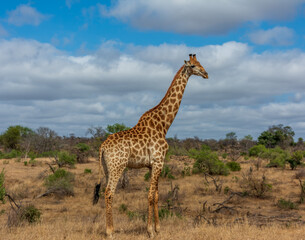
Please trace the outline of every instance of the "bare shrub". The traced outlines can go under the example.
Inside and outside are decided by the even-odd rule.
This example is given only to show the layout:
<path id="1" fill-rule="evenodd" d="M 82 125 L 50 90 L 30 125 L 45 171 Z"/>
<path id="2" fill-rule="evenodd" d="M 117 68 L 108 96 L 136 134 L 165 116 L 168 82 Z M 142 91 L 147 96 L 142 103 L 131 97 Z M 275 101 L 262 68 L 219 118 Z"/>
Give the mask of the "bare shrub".
<path id="1" fill-rule="evenodd" d="M 41 212 L 32 204 L 31 204 L 23 206 L 21 204 L 18 208 L 14 208 L 12 207 L 8 215 L 8 218 L 7 223 L 8 227 L 14 227 L 19 226 L 23 223 L 26 222 L 31 223 L 35 223 L 39 221 L 40 220 Z"/>
<path id="2" fill-rule="evenodd" d="M 268 181 L 264 174 L 262 174 L 262 175 L 257 172 L 254 173 L 254 172 L 251 167 L 247 173 L 247 174 L 242 173 L 242 179 L 240 182 L 240 186 L 244 191 L 244 195 L 255 196 L 253 197 L 261 198 L 265 197 L 267 192 L 271 191 L 272 187 L 272 185 L 268 183 Z"/>

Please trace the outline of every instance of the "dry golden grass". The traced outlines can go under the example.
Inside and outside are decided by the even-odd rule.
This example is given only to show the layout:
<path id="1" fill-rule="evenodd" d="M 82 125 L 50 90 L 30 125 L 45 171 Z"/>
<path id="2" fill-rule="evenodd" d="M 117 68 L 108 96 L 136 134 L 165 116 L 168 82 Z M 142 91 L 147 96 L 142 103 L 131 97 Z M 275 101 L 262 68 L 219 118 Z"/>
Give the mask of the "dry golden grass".
<path id="1" fill-rule="evenodd" d="M 298 205 L 298 209 L 288 210 L 281 209 L 275 204 L 281 198 L 295 202 L 299 201 L 300 191 L 299 182 L 295 178 L 296 171 L 260 167 L 258 171 L 254 170 L 256 176 L 266 175 L 268 183 L 272 184 L 272 191 L 268 192 L 264 198 L 257 198 L 249 196 L 244 197 L 236 195 L 224 204 L 231 209 L 223 209 L 216 213 L 212 212 L 231 195 L 223 193 L 224 188 L 228 187 L 234 192 L 241 192 L 240 182 L 242 181 L 242 174 L 247 172 L 251 166 L 255 170 L 254 160 L 241 160 L 242 172 L 233 172 L 227 177 L 222 176 L 219 181 L 222 181 L 222 189 L 221 193 L 217 193 L 212 182 L 207 184 L 202 176 L 196 175 L 183 177 L 179 174 L 185 165 L 173 157 L 168 164 L 176 167 L 174 168 L 176 179 L 171 181 L 166 179 L 160 179 L 160 208 L 165 207 L 169 192 L 174 185 L 179 185 L 178 200 L 174 202 L 174 206 L 180 210 L 181 215 L 161 219 L 161 232 L 155 239 L 207 239 L 212 240 L 243 239 L 295 239 L 300 240 L 305 238 L 305 225 L 303 220 L 305 212 L 305 204 Z M 45 177 L 52 172 L 46 164 L 50 159 L 37 159 L 38 163 L 36 166 L 24 166 L 23 162 L 18 162 L 14 160 L 0 160 L 0 170 L 5 167 L 5 185 L 8 193 L 23 204 L 33 203 L 42 213 L 41 220 L 38 224 L 29 224 L 25 223 L 21 226 L 8 228 L 7 222 L 10 206 L 8 202 L 0 206 L 0 210 L 6 210 L 0 216 L 0 239 L 9 240 L 18 239 L 29 239 L 33 240 L 44 239 L 105 239 L 104 202 L 101 198 L 98 205 L 92 206 L 92 195 L 94 186 L 98 179 L 98 163 L 92 159 L 88 164 L 77 164 L 75 169 L 69 169 L 75 176 L 74 188 L 75 196 L 62 198 L 54 196 L 35 198 L 46 191 L 43 182 Z M 117 191 L 114 200 L 114 211 L 115 239 L 147 239 L 146 224 L 142 218 L 146 215 L 147 203 L 147 188 L 150 184 L 144 181 L 144 174 L 148 171 L 145 169 L 129 171 L 130 183 L 127 189 Z M 127 213 L 119 210 L 122 204 L 126 205 L 128 210 L 136 215 L 131 220 Z M 86 168 L 91 169 L 92 173 L 83 173 Z M 205 202 L 205 212 L 202 211 Z M 192 165 L 189 159 L 187 164 Z M 263 161 L 262 166 L 266 165 Z"/>

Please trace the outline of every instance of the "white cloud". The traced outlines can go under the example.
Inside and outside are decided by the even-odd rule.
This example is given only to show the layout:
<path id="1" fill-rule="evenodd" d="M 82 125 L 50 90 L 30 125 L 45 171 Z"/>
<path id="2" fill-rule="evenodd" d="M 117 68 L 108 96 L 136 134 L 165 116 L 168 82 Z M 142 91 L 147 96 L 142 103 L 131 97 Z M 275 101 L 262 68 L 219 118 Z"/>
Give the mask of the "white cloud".
<path id="1" fill-rule="evenodd" d="M 295 14 L 297 7 L 305 1 L 303 0 L 280 0 L 276 1 L 272 0 L 252 0 L 248 1 L 232 0 L 219 0 L 215 1 L 205 0 L 200 1 L 196 0 L 166 0 L 168 1 L 158 0 L 151 1 L 143 0 L 117 0 L 110 8 L 103 5 L 99 5 L 101 14 L 107 17 L 114 17 L 131 24 L 136 28 L 150 30 L 158 30 L 176 32 L 185 34 L 198 34 L 202 35 L 213 34 L 223 34 L 239 26 L 244 23 L 261 21 L 266 20 L 285 20 L 290 18 Z"/>
<path id="2" fill-rule="evenodd" d="M 2 25 L 0 23 L 0 37 L 4 37 L 8 35 L 8 33 Z"/>
<path id="3" fill-rule="evenodd" d="M 266 45 L 281 46 L 285 46 L 292 45 L 294 41 L 295 37 L 295 33 L 292 29 L 285 27 L 278 27 L 278 26 L 271 29 L 265 30 L 259 30 L 249 34 L 249 37 L 252 42 L 259 45 Z"/>
<path id="4" fill-rule="evenodd" d="M 33 25 L 37 26 L 38 25 L 43 21 L 49 18 L 49 16 L 47 15 L 42 14 L 39 12 L 34 8 L 28 5 L 19 5 L 16 9 L 8 12 L 8 20 L 7 18 L 8 23 L 18 26 L 27 25 Z"/>
<path id="5" fill-rule="evenodd" d="M 241 137 L 248 134 L 255 136 L 271 125 L 281 123 L 292 126 L 296 133 L 305 134 L 304 124 L 305 114 L 305 101 L 301 93 L 305 92 L 305 83 L 303 77 L 305 73 L 305 53 L 300 51 L 266 52 L 259 54 L 253 53 L 250 47 L 246 44 L 235 42 L 228 42 L 224 44 L 199 47 L 189 47 L 185 45 L 166 45 L 142 47 L 113 42 L 106 42 L 95 52 L 82 56 L 71 56 L 48 44 L 27 40 L 14 39 L 0 41 L 0 107 L 2 111 L 0 127 L 1 131 L 14 124 L 21 124 L 35 129 L 41 126 L 47 126 L 66 136 L 72 132 L 82 136 L 91 125 L 105 125 L 117 122 L 123 122 L 130 126 L 134 125 L 143 113 L 157 104 L 161 100 L 176 72 L 188 57 L 188 53 L 197 53 L 197 57 L 210 75 L 208 80 L 193 76 L 188 83 L 179 113 L 168 136 L 189 137 L 196 135 L 203 138 L 223 138 L 227 132 L 234 131 Z"/>

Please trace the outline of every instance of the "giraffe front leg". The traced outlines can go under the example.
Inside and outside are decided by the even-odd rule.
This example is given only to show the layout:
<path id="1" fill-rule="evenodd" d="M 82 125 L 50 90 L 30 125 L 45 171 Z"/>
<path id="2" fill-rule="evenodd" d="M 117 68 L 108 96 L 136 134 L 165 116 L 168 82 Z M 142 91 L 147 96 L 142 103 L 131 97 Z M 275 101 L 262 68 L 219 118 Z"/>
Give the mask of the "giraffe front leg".
<path id="1" fill-rule="evenodd" d="M 159 233 L 160 229 L 159 215 L 158 206 L 159 195 L 158 190 L 158 182 L 157 182 L 154 198 L 154 209 L 155 225 L 155 229 L 156 233 Z"/>
<path id="2" fill-rule="evenodd" d="M 160 227 L 159 225 L 158 206 L 158 199 L 156 204 L 155 205 L 156 196 L 156 192 L 158 196 L 157 190 L 158 188 L 158 182 L 159 176 L 161 172 L 162 166 L 161 168 L 154 166 L 153 166 L 152 170 L 150 187 L 148 197 L 148 211 L 147 226 L 147 230 L 149 237 L 153 237 L 154 234 L 153 229 L 152 223 L 153 215 L 153 211 L 155 214 L 155 220 L 157 224 L 158 222 L 158 231 Z M 157 218 L 156 216 L 157 214 Z"/>

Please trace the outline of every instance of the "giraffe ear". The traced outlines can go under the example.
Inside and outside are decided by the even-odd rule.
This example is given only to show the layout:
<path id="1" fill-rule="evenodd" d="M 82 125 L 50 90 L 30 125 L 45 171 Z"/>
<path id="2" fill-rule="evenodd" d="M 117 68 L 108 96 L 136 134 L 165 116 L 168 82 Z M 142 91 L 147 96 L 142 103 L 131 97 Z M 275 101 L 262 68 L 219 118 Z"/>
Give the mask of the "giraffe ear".
<path id="1" fill-rule="evenodd" d="M 190 66 L 190 61 L 188 61 L 184 60 L 186 66 Z"/>

